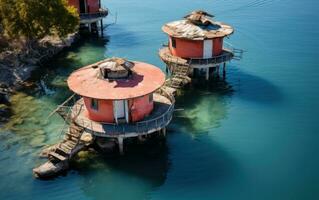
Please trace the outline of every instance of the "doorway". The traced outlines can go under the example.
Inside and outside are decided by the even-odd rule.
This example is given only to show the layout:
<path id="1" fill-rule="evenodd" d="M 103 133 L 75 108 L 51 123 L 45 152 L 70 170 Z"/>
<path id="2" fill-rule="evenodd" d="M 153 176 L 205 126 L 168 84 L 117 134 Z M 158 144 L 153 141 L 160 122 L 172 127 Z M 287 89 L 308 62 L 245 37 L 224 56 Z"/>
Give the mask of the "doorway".
<path id="1" fill-rule="evenodd" d="M 206 58 L 211 58 L 213 53 L 213 40 L 204 40 L 203 49 L 203 56 L 204 60 Z"/>
<path id="2" fill-rule="evenodd" d="M 116 123 L 127 122 L 128 122 L 128 107 L 127 100 L 115 100 L 113 104 L 114 108 L 114 118 L 116 122 Z"/>
<path id="3" fill-rule="evenodd" d="M 79 0 L 80 12 L 81 13 L 86 13 L 86 0 Z"/>

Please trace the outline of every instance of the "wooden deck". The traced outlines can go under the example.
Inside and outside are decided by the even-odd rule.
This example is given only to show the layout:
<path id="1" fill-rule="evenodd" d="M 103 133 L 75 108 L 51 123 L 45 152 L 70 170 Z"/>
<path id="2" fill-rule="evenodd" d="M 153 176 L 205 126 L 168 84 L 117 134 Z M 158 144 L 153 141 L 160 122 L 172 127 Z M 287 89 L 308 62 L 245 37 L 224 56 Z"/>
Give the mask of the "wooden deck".
<path id="1" fill-rule="evenodd" d="M 202 68 L 206 66 L 208 67 L 212 67 L 212 65 L 216 65 L 216 66 L 229 61 L 234 57 L 234 55 L 232 51 L 227 49 L 224 49 L 221 55 L 210 57 L 212 58 L 192 58 L 186 59 L 175 56 L 171 54 L 168 48 L 169 47 L 165 47 L 161 49 L 160 48 L 159 55 L 160 57 L 166 64 L 171 65 L 187 65 L 193 68 L 197 68 L 198 67 Z"/>
<path id="2" fill-rule="evenodd" d="M 72 117 L 75 121 L 76 124 L 84 128 L 86 132 L 90 133 L 96 136 L 105 137 L 116 137 L 120 136 L 124 137 L 135 137 L 139 135 L 145 135 L 160 130 L 169 124 L 171 120 L 174 109 L 174 103 L 168 98 L 157 93 L 154 93 L 154 109 L 150 115 L 145 118 L 141 121 L 134 123 L 125 123 L 121 124 L 111 123 L 106 123 L 96 122 L 91 120 L 87 118 L 86 113 L 86 109 L 84 105 L 83 99 L 78 100 L 72 108 Z"/>

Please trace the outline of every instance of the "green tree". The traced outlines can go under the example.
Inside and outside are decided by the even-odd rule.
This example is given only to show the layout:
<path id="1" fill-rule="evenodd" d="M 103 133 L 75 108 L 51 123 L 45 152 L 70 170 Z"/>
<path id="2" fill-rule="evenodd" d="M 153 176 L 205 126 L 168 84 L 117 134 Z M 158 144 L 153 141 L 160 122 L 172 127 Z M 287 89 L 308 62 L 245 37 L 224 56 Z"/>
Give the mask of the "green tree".
<path id="1" fill-rule="evenodd" d="M 4 33 L 7 37 L 12 38 L 23 38 L 27 41 L 34 41 L 42 38 L 47 35 L 56 35 L 61 37 L 65 37 L 69 33 L 75 32 L 77 28 L 79 21 L 77 10 L 73 7 L 69 6 L 66 0 L 0 0 L 0 22 Z"/>

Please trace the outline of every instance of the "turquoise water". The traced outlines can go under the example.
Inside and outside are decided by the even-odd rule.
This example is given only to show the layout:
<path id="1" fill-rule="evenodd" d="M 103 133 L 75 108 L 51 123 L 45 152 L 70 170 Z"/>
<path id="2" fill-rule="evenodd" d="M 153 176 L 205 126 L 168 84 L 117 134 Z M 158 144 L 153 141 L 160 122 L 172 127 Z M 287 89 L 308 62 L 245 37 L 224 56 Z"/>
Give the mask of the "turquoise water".
<path id="1" fill-rule="evenodd" d="M 105 6 L 110 8 L 112 14 L 107 18 L 106 23 L 113 22 L 116 11 L 118 16 L 117 24 L 108 27 L 104 34 L 105 39 L 87 39 L 60 55 L 39 74 L 46 91 L 34 89 L 26 93 L 20 93 L 13 97 L 14 113 L 9 123 L 5 124 L 0 133 L 0 199 L 141 199 L 304 199 L 319 199 L 319 125 L 317 117 L 319 113 L 319 73 L 317 59 L 319 50 L 318 1 L 312 0 L 297 1 L 293 0 L 234 0 L 214 1 L 202 0 L 168 1 L 108 0 L 103 2 Z M 76 68 L 109 56 L 121 56 L 136 60 L 146 61 L 165 69 L 157 54 L 158 49 L 166 41 L 166 37 L 161 31 L 162 24 L 181 17 L 195 9 L 204 9 L 215 14 L 217 19 L 233 25 L 236 33 L 226 41 L 239 48 L 246 50 L 243 61 L 228 64 L 227 82 L 217 81 L 206 86 L 194 86 L 187 89 L 178 99 L 176 107 L 180 109 L 170 125 L 166 143 L 158 146 L 141 147 L 133 149 L 125 157 L 117 158 L 104 157 L 91 152 L 83 152 L 72 165 L 72 169 L 68 174 L 49 181 L 34 180 L 31 171 L 34 166 L 43 162 L 37 155 L 44 146 L 59 141 L 63 121 L 57 116 L 46 119 L 50 112 L 70 94 L 65 83 L 66 77 Z"/>

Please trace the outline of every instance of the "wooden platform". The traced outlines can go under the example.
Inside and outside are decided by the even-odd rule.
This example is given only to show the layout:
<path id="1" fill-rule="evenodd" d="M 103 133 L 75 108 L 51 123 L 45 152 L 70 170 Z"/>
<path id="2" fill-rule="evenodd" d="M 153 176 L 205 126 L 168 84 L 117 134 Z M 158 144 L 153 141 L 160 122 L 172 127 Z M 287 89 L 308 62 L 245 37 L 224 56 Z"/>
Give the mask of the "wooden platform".
<path id="1" fill-rule="evenodd" d="M 171 54 L 168 47 L 163 47 L 165 48 L 160 49 L 159 54 L 160 58 L 168 65 L 187 65 L 193 68 L 200 68 L 211 67 L 216 66 L 229 61 L 234 57 L 234 55 L 232 51 L 227 49 L 223 49 L 223 51 L 221 55 L 210 57 L 212 58 L 192 58 L 186 59 L 175 56 Z"/>

